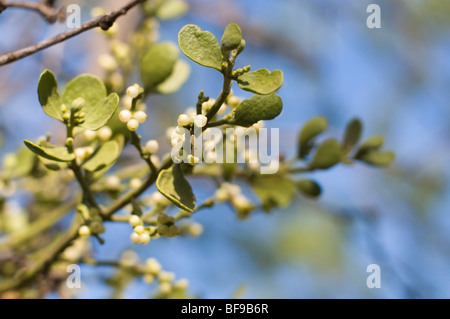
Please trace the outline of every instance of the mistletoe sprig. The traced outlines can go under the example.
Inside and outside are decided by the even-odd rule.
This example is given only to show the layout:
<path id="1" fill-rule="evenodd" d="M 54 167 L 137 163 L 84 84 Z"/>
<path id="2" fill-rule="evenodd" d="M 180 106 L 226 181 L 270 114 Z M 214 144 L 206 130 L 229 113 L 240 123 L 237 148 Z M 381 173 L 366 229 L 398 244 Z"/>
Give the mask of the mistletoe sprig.
<path id="1" fill-rule="evenodd" d="M 333 138 L 322 140 L 318 137 L 329 127 L 324 117 L 317 117 L 307 122 L 300 131 L 296 157 L 291 159 L 277 158 L 280 169 L 275 174 L 262 175 L 249 155 L 244 163 L 207 163 L 192 154 L 180 153 L 185 162 L 175 163 L 169 154 L 160 154 L 160 144 L 164 142 L 152 139 L 143 143 L 138 129 L 152 120 L 147 117 L 145 101 L 150 94 L 169 94 L 177 91 L 189 77 L 190 65 L 181 59 L 179 49 L 170 42 L 143 41 L 141 36 L 156 30 L 154 17 L 160 7 L 143 7 L 149 17 L 129 43 L 118 42 L 108 30 L 112 55 L 103 55 L 99 61 L 107 73 L 105 81 L 88 74 L 81 75 L 69 82 L 61 93 L 55 76 L 48 69 L 42 73 L 38 86 L 39 101 L 45 113 L 66 126 L 65 145 L 53 145 L 50 135 L 35 142 L 25 140 L 27 151 L 21 150 L 13 159 L 9 159 L 0 175 L 0 190 L 17 179 L 27 178 L 31 192 L 41 208 L 44 195 L 39 184 L 45 179 L 61 186 L 50 200 L 57 209 L 52 220 L 45 223 L 39 220 L 26 226 L 29 230 L 27 234 L 11 232 L 9 242 L 15 250 L 33 236 L 48 230 L 59 218 L 73 210 L 77 212 L 72 226 L 62 238 L 58 238 L 48 247 L 28 247 L 30 254 L 35 252 L 43 257 L 24 262 L 31 264 L 28 269 L 11 276 L 10 281 L 0 285 L 0 292 L 21 288 L 33 279 L 43 270 L 65 260 L 63 256 L 72 244 L 92 235 L 102 243 L 107 222 L 127 222 L 132 228 L 130 239 L 135 244 L 146 244 L 161 237 L 200 236 L 203 226 L 189 220 L 194 213 L 224 202 L 231 205 L 239 218 L 246 218 L 253 212 L 261 209 L 267 211 L 288 206 L 299 192 L 310 198 L 317 198 L 321 193 L 321 188 L 314 180 L 296 178 L 299 173 L 328 169 L 340 163 L 349 165 L 359 161 L 376 166 L 386 166 L 394 160 L 394 153 L 381 151 L 383 137 L 375 136 L 358 145 L 362 132 L 362 123 L 356 119 L 350 122 L 341 141 Z M 224 136 L 227 128 L 233 128 L 242 134 L 251 129 L 258 131 L 263 125 L 281 114 L 284 105 L 277 92 L 283 84 L 283 72 L 279 70 L 251 70 L 250 66 L 236 68 L 236 63 L 245 49 L 246 44 L 239 26 L 233 22 L 226 27 L 220 42 L 212 33 L 192 24 L 184 26 L 178 34 L 179 48 L 187 57 L 201 66 L 217 70 L 223 77 L 222 90 L 217 98 L 213 99 L 200 92 L 195 108 L 190 108 L 172 121 L 178 125 L 168 131 L 168 137 L 172 146 L 193 136 L 195 127 L 201 128 L 200 133 L 206 135 L 209 128 L 220 128 Z M 175 290 L 170 287 L 173 277 L 154 270 L 147 272 L 141 267 L 124 267 L 119 263 L 105 263 L 119 268 L 118 275 L 110 280 L 111 285 L 122 289 L 131 276 L 145 276 L 151 283 L 155 277 L 164 287 L 158 297 L 170 297 Z M 198 201 L 189 180 L 193 175 L 212 179 L 217 185 L 213 197 Z M 124 151 L 129 145 L 138 152 L 143 165 L 123 166 Z M 133 75 L 135 65 L 139 66 L 141 84 L 124 85 Z M 232 89 L 233 83 L 243 90 L 255 94 L 247 99 L 240 99 Z M 241 189 L 248 185 L 259 198 L 259 202 L 254 202 L 245 196 Z M 77 262 L 99 263 L 86 257 L 84 248 L 75 253 Z M 78 183 L 82 194 L 67 191 L 73 177 Z M 239 152 L 233 141 L 226 141 L 226 152 Z M 213 158 L 213 150 L 217 144 L 203 146 L 209 149 L 204 156 Z M 6 194 L 0 202 L 3 208 L 12 194 Z M 157 192 L 146 194 L 151 185 L 156 185 Z M 192 135 L 184 136 L 183 129 L 188 130 Z M 0 251 L 8 245 L 0 246 Z"/>

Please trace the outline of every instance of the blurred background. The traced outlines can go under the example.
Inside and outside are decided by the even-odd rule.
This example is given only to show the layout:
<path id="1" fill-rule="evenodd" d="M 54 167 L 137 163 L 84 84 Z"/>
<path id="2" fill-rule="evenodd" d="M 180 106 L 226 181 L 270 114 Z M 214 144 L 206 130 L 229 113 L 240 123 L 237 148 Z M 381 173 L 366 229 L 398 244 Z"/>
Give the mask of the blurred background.
<path id="1" fill-rule="evenodd" d="M 260 212 L 243 221 L 238 220 L 230 208 L 224 205 L 200 212 L 193 218 L 204 226 L 204 234 L 198 238 L 163 238 L 144 246 L 136 246 L 141 259 L 156 257 L 165 268 L 190 281 L 190 294 L 203 298 L 450 298 L 450 175 L 449 170 L 450 104 L 450 1 L 428 0 L 344 0 L 340 1 L 326 0 L 189 0 L 190 11 L 180 19 L 160 23 L 160 40 L 176 42 L 179 28 L 192 22 L 220 37 L 225 25 L 235 21 L 241 26 L 248 45 L 238 61 L 244 66 L 251 63 L 253 69 L 266 68 L 284 70 L 285 82 L 279 93 L 284 101 L 284 112 L 267 126 L 280 128 L 281 141 L 280 150 L 288 156 L 295 155 L 298 132 L 302 125 L 313 116 L 324 115 L 330 122 L 329 136 L 342 136 L 346 123 L 356 116 L 364 122 L 363 139 L 378 133 L 385 136 L 386 148 L 396 152 L 396 162 L 387 170 L 360 165 L 338 167 L 309 175 L 323 186 L 323 195 L 316 202 L 298 196 L 288 208 L 267 214 Z M 3 141 L 0 156 L 13 151 L 26 140 L 62 129 L 41 111 L 36 92 L 39 75 L 45 68 L 52 69 L 61 84 L 84 72 L 103 75 L 96 58 L 109 49 L 100 32 L 90 31 L 64 43 L 13 64 L 0 68 L 0 133 Z M 173 126 L 179 113 L 195 103 L 199 90 L 204 89 L 209 96 L 217 96 L 221 87 L 221 77 L 213 70 L 203 68 L 189 61 L 191 68 L 190 79 L 177 94 L 152 97 L 148 100 L 150 120 L 142 132 L 143 137 L 163 140 L 166 126 Z M 49 25 L 35 13 L 12 9 L 0 14 L 0 53 L 26 46 L 66 30 L 65 24 Z M 101 259 L 117 259 L 125 249 L 135 248 L 129 239 L 129 225 L 108 224 L 103 247 L 93 241 L 95 256 Z M 83 287 L 78 297 L 89 298 L 108 298 L 112 292 L 102 279 L 115 270 L 105 267 L 82 266 Z M 75 1 L 82 6 L 82 21 L 88 20 L 91 7 L 101 5 L 109 11 L 120 6 L 124 1 Z M 139 278 L 124 291 L 127 298 L 148 298 L 153 290 Z M 381 29 L 368 29 L 366 7 L 373 2 L 381 6 Z M 377 263 L 381 268 L 381 289 L 368 289 L 366 267 Z M 206 199 L 214 193 L 213 183 L 192 179 L 192 185 L 199 199 Z M 118 21 L 123 39 L 132 27 L 138 10 Z M 244 98 L 249 95 L 235 87 L 235 94 Z"/>

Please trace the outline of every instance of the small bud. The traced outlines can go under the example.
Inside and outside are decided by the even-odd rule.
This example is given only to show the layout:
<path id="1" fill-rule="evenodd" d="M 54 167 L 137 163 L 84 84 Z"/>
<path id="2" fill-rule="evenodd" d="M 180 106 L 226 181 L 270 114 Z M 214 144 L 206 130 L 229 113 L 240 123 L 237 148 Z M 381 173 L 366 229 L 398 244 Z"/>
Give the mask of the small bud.
<path id="1" fill-rule="evenodd" d="M 159 235 L 164 236 L 168 234 L 168 229 L 170 228 L 166 225 L 160 225 L 157 229 L 158 234 L 161 234 Z"/>
<path id="2" fill-rule="evenodd" d="M 116 61 L 114 57 L 108 54 L 101 54 L 98 58 L 98 62 L 101 67 L 107 71 L 114 71 L 118 66 Z"/>
<path id="3" fill-rule="evenodd" d="M 170 237 L 174 237 L 179 234 L 179 228 L 175 225 L 171 225 L 168 230 L 168 236 Z"/>
<path id="4" fill-rule="evenodd" d="M 163 294 L 169 294 L 172 290 L 172 285 L 170 283 L 166 282 L 162 282 L 159 287 L 160 292 Z"/>
<path id="5" fill-rule="evenodd" d="M 72 147 L 74 142 L 74 139 L 71 137 L 70 137 L 66 139 L 65 145 L 68 147 Z"/>
<path id="6" fill-rule="evenodd" d="M 228 98 L 227 103 L 230 107 L 235 108 L 241 103 L 240 99 L 239 98 L 235 96 L 232 96 Z"/>
<path id="7" fill-rule="evenodd" d="M 172 272 L 164 271 L 160 271 L 158 277 L 161 282 L 170 282 L 174 280 L 175 276 L 176 275 Z"/>
<path id="8" fill-rule="evenodd" d="M 82 108 L 84 106 L 85 102 L 85 100 L 83 98 L 79 97 L 75 99 L 72 103 L 72 105 L 71 103 L 73 109 L 78 109 L 78 110 Z"/>

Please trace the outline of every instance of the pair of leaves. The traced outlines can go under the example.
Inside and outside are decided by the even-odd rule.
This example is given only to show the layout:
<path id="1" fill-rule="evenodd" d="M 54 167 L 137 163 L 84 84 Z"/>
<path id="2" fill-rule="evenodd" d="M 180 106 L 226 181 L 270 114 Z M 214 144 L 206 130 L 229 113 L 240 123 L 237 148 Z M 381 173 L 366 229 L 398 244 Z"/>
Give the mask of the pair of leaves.
<path id="1" fill-rule="evenodd" d="M 223 54 L 232 50 L 238 49 L 242 42 L 242 33 L 240 28 L 236 23 L 231 23 L 226 28 L 221 41 L 220 46 L 217 39 L 211 32 L 202 30 L 199 26 L 191 24 L 183 27 L 179 33 L 178 38 L 179 45 L 183 53 L 189 58 L 200 65 L 222 71 L 222 64 L 224 61 Z M 281 86 L 283 82 L 283 73 L 279 69 L 272 72 L 266 69 L 262 69 L 243 74 L 236 79 L 240 88 L 247 91 L 258 94 L 269 94 L 278 90 Z"/>
<path id="2" fill-rule="evenodd" d="M 365 162 L 368 164 L 376 166 L 386 166 L 390 164 L 395 159 L 395 155 L 393 152 L 389 151 L 384 152 L 379 150 L 384 143 L 383 137 L 379 136 L 373 136 L 361 144 L 354 158 Z"/>
<path id="3" fill-rule="evenodd" d="M 248 127 L 261 120 L 271 120 L 278 116 L 281 113 L 283 105 L 282 99 L 275 93 L 272 93 L 267 95 L 255 95 L 250 98 L 243 101 L 241 103 L 236 109 L 233 118 L 230 123 L 233 124 Z"/>
<path id="4" fill-rule="evenodd" d="M 51 71 L 45 70 L 40 77 L 38 87 L 38 94 L 40 103 L 46 113 L 53 118 L 63 122 L 63 114 L 61 110 L 63 103 L 68 109 L 72 109 L 75 100 L 83 101 L 80 111 L 85 113 L 84 123 L 79 125 L 80 127 L 91 130 L 96 130 L 103 126 L 112 116 L 118 107 L 119 99 L 117 94 L 113 93 L 108 96 L 103 82 L 98 78 L 92 75 L 84 74 L 75 78 L 68 83 L 61 97 L 60 96 L 56 79 Z"/>
<path id="5" fill-rule="evenodd" d="M 141 61 L 140 72 L 142 82 L 146 91 L 150 92 L 155 91 L 164 94 L 169 94 L 178 90 L 185 82 L 189 76 L 190 72 L 190 67 L 185 61 L 179 60 L 179 52 L 175 45 L 169 42 L 153 45 L 147 53 L 143 57 Z"/>
<path id="6" fill-rule="evenodd" d="M 191 213 L 193 212 L 196 204 L 195 196 L 189 183 L 185 178 L 181 169 L 180 165 L 176 164 L 169 168 L 161 171 L 158 177 L 156 182 L 156 186 L 160 193 L 163 195 L 178 207 Z"/>

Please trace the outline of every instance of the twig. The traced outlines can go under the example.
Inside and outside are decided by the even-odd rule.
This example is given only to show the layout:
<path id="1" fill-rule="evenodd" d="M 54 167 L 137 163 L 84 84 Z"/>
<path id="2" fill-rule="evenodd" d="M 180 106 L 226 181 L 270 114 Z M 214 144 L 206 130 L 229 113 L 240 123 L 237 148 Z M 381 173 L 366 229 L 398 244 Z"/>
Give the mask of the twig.
<path id="1" fill-rule="evenodd" d="M 94 28 L 99 27 L 103 30 L 108 30 L 113 25 L 117 18 L 125 14 L 132 8 L 137 5 L 146 1 L 147 0 L 133 0 L 119 9 L 110 13 L 93 19 L 83 24 L 78 28 L 71 29 L 65 32 L 43 41 L 38 44 L 4 54 L 0 56 L 0 66 L 2 66 L 11 63 L 29 56 L 47 48 L 67 40 L 75 36 Z M 2 8 L 0 4 L 0 13 Z"/>
<path id="2" fill-rule="evenodd" d="M 8 8 L 21 8 L 34 11 L 40 14 L 47 22 L 52 23 L 56 22 L 58 20 L 63 20 L 65 17 L 65 13 L 63 8 L 57 9 L 54 8 L 45 2 L 41 2 L 35 3 L 37 2 L 15 1 L 0 1 L 0 13 Z"/>

